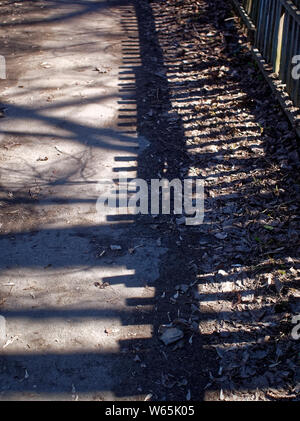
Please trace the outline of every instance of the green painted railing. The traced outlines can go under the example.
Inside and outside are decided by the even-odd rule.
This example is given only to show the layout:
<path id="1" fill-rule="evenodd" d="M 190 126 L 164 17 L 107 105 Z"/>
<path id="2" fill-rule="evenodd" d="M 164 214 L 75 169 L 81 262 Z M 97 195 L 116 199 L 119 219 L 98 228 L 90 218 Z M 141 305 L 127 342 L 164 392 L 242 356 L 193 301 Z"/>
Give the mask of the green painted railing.
<path id="1" fill-rule="evenodd" d="M 248 20 L 249 27 L 254 31 L 254 47 L 257 48 L 267 63 L 273 66 L 273 72 L 277 74 L 279 78 L 285 86 L 286 91 L 288 92 L 295 106 L 300 106 L 300 83 L 299 78 L 295 77 L 296 72 L 292 72 L 294 67 L 298 62 L 293 61 L 293 57 L 300 56 L 300 0 L 234 0 L 240 5 L 245 18 Z"/>

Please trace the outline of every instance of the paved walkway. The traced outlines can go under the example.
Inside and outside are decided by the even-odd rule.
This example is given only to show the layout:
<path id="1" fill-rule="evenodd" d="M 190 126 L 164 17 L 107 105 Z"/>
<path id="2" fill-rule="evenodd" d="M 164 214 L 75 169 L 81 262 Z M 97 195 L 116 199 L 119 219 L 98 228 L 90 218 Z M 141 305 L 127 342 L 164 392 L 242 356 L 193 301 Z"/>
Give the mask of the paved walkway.
<path id="1" fill-rule="evenodd" d="M 7 322 L 7 343 L 3 353 L 7 358 L 1 374 L 1 395 L 5 398 L 101 399 L 135 397 L 143 398 L 150 392 L 135 384 L 127 386 L 131 371 L 128 360 L 135 366 L 134 355 L 127 356 L 126 343 L 152 337 L 152 324 L 144 321 L 142 314 L 135 323 L 137 311 L 135 305 L 154 296 L 154 282 L 158 278 L 159 258 L 166 250 L 131 229 L 133 218 L 113 215 L 107 220 L 96 212 L 96 201 L 99 195 L 99 181 L 116 179 L 120 175 L 136 177 L 136 160 L 139 153 L 147 144 L 146 140 L 137 137 L 135 91 L 122 86 L 135 83 L 131 65 L 124 62 L 124 50 L 129 39 L 138 37 L 135 28 L 121 22 L 128 16 L 134 25 L 134 9 L 125 2 L 86 1 L 82 2 L 67 1 L 41 9 L 37 7 L 21 21 L 21 29 L 26 42 L 27 30 L 35 33 L 35 54 L 20 50 L 15 58 L 10 56 L 8 60 L 8 81 L 1 94 L 5 102 L 5 117 L 1 122 L 1 183 L 4 188 L 1 199 L 9 205 L 4 207 L 1 222 L 1 298 L 3 302 L 2 312 Z M 16 81 L 10 81 L 10 71 L 15 65 L 19 71 Z M 111 245 L 120 246 L 121 250 L 112 250 Z"/>

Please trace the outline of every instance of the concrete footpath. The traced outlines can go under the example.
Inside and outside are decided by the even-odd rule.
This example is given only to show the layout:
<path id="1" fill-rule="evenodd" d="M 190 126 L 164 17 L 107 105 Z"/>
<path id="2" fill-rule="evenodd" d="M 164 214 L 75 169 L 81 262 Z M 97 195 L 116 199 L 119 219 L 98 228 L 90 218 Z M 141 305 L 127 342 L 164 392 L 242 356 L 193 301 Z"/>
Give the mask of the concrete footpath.
<path id="1" fill-rule="evenodd" d="M 96 201 L 99 195 L 99 180 L 115 180 L 120 175 L 136 176 L 138 155 L 149 143 L 136 135 L 136 105 L 132 64 L 124 59 L 123 50 L 137 37 L 133 7 L 124 2 L 88 1 L 81 2 L 65 1 L 58 5 L 42 3 L 10 19 L 10 41 L 16 38 L 15 52 L 7 56 L 7 80 L 0 82 L 4 116 L 1 120 L 0 156 L 1 200 L 0 314 L 6 318 L 6 338 L 1 354 L 0 399 L 89 399 L 96 400 L 119 399 L 143 399 L 149 394 L 138 359 L 130 344 L 151 339 L 153 328 L 138 304 L 155 296 L 155 283 L 159 275 L 159 259 L 167 250 L 158 246 L 155 240 L 135 232 L 133 217 L 117 215 L 102 219 L 96 209 Z M 128 17 L 130 24 L 121 24 Z M 138 66 L 138 53 L 134 63 Z M 137 366 L 140 373 L 136 380 Z"/>

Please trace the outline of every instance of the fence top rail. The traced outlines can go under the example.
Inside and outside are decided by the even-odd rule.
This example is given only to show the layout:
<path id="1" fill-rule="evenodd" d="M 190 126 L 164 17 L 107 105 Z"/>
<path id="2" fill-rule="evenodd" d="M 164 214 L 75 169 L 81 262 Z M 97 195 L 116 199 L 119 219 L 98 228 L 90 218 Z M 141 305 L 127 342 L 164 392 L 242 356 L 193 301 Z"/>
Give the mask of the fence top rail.
<path id="1" fill-rule="evenodd" d="M 290 15 L 294 18 L 296 22 L 300 25 L 300 9 L 290 0 L 280 0 L 281 4 L 286 8 Z"/>

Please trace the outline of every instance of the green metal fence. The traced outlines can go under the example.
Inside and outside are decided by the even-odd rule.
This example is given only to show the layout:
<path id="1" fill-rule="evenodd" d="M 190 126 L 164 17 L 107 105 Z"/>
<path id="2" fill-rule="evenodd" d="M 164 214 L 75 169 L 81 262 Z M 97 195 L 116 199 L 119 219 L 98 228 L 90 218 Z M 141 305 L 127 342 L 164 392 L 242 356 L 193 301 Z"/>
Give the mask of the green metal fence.
<path id="1" fill-rule="evenodd" d="M 300 0 L 237 0 L 245 13 L 245 16 L 254 32 L 254 47 L 257 48 L 265 60 L 272 66 L 274 71 L 285 86 L 286 91 L 289 93 L 294 105 L 300 106 L 300 83 L 299 78 L 292 77 L 292 72 L 293 68 L 296 64 L 292 62 L 293 56 L 300 56 Z"/>

